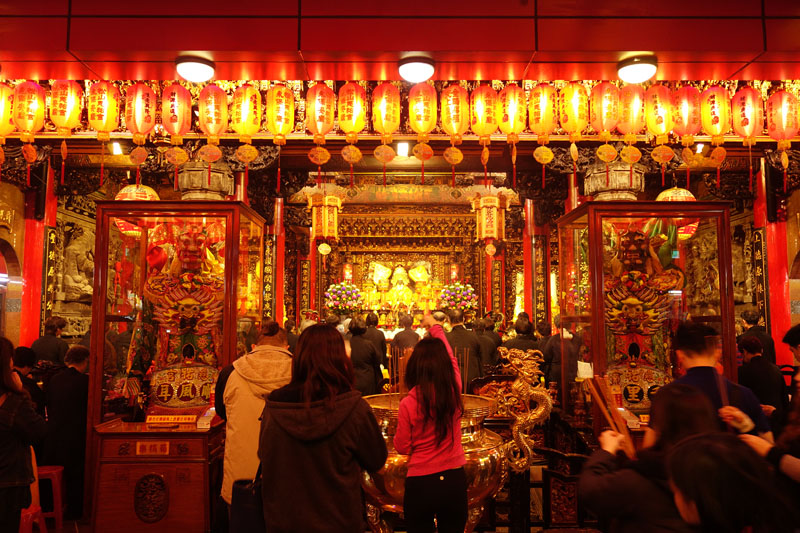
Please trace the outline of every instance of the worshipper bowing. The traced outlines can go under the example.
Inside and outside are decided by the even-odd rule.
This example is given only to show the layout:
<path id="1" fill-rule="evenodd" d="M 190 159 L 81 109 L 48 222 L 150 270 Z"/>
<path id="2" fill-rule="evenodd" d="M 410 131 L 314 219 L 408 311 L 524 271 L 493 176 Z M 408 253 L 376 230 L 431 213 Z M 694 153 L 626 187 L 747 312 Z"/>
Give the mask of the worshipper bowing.
<path id="1" fill-rule="evenodd" d="M 61 364 L 65 362 L 65 356 L 69 348 L 69 344 L 60 338 L 63 330 L 67 327 L 66 320 L 58 316 L 52 316 L 45 321 L 44 330 L 44 334 L 32 343 L 31 348 L 36 354 L 38 361 L 48 361 L 52 363 Z"/>
<path id="2" fill-rule="evenodd" d="M 374 312 L 370 312 L 365 316 L 366 330 L 363 337 L 373 343 L 380 357 L 380 363 L 386 368 L 388 368 L 387 349 L 385 335 L 381 330 L 377 328 L 379 321 L 378 317 Z"/>
<path id="3" fill-rule="evenodd" d="M 762 347 L 762 353 L 764 358 L 773 364 L 776 364 L 775 342 L 767 330 L 763 326 L 759 325 L 761 314 L 757 311 L 744 311 L 741 315 L 741 319 L 745 330 L 736 341 L 740 342 L 746 338 L 754 338 L 758 339 Z"/>
<path id="4" fill-rule="evenodd" d="M 37 414 L 25 390 L 18 374 L 13 371 L 12 355 L 15 351 L 12 342 L 4 337 L 0 337 L 0 531 L 14 533 L 19 530 L 20 512 L 31 504 L 30 484 L 35 482 L 30 447 L 44 438 L 47 430 L 45 420 Z"/>
<path id="5" fill-rule="evenodd" d="M 698 527 L 700 531 L 719 533 L 740 533 L 747 531 L 754 533 L 778 533 L 794 531 L 796 502 L 791 502 L 776 487 L 775 478 L 769 470 L 767 463 L 745 444 L 731 434 L 720 432 L 689 437 L 676 444 L 667 457 L 667 473 L 676 506 L 685 522 Z"/>
<path id="6" fill-rule="evenodd" d="M 278 388 L 288 384 L 291 379 L 292 356 L 288 349 L 286 333 L 275 320 L 267 319 L 261 324 L 261 333 L 253 350 L 235 361 L 221 393 L 225 409 L 223 415 L 226 420 L 226 431 L 221 494 L 224 501 L 230 506 L 234 481 L 242 479 L 254 479 L 259 463 L 258 452 L 259 420 L 264 409 L 266 395 Z"/>
<path id="7" fill-rule="evenodd" d="M 354 387 L 353 367 L 347 355 L 341 334 L 332 326 L 314 324 L 301 333 L 292 363 L 292 377 L 289 384 L 274 391 L 268 396 L 262 416 L 258 453 L 262 464 L 262 493 L 265 523 L 269 533 L 311 532 L 330 533 L 365 531 L 360 480 L 363 470 L 374 473 L 383 467 L 387 457 L 387 448 L 379 427 L 369 406 Z"/>
<path id="8" fill-rule="evenodd" d="M 681 518 L 668 485 L 665 466 L 667 455 L 674 445 L 690 435 L 719 431 L 715 411 L 709 400 L 696 388 L 684 384 L 669 388 L 661 388 L 653 398 L 650 413 L 650 423 L 646 429 L 642 447 L 634 461 L 626 461 L 617 456 L 623 436 L 613 431 L 605 431 L 599 436 L 600 449 L 594 452 L 586 462 L 581 473 L 578 487 L 580 500 L 602 520 L 612 522 L 611 532 L 640 532 L 693 531 Z"/>
<path id="9" fill-rule="evenodd" d="M 514 325 L 514 329 L 516 333 L 515 337 L 504 342 L 503 347 L 510 349 L 519 349 L 524 351 L 531 350 L 539 350 L 539 343 L 535 337 L 533 325 L 530 321 L 524 318 L 518 318 Z"/>
<path id="10" fill-rule="evenodd" d="M 763 413 L 767 416 L 774 435 L 778 436 L 783 426 L 789 405 L 788 398 L 788 390 L 782 374 L 776 365 L 768 361 L 762 353 L 762 346 L 758 338 L 754 336 L 740 338 L 738 350 L 742 353 L 744 364 L 738 368 L 738 380 L 739 384 L 750 389 L 756 396 L 761 404 Z"/>
<path id="11" fill-rule="evenodd" d="M 474 379 L 482 375 L 481 360 L 481 350 L 480 343 L 476 334 L 472 331 L 466 329 L 464 325 L 464 318 L 463 311 L 459 309 L 451 309 L 446 312 L 452 327 L 450 332 L 446 333 L 446 338 L 456 357 L 460 365 L 464 365 L 467 368 L 460 368 L 461 375 L 463 379 L 463 386 L 468 387 L 470 382 Z"/>
<path id="12" fill-rule="evenodd" d="M 466 462 L 461 440 L 461 416 L 463 411 L 461 375 L 458 364 L 441 326 L 431 315 L 426 315 L 421 323 L 430 333 L 415 346 L 407 364 L 405 378 L 409 393 L 400 403 L 397 428 L 394 438 L 394 445 L 397 453 L 410 455 L 404 493 L 404 515 L 409 533 L 433 532 L 435 518 L 439 533 L 463 533 L 467 518 L 467 482 L 464 467 Z"/>
<path id="13" fill-rule="evenodd" d="M 52 377 L 46 387 L 48 419 L 48 427 L 43 464 L 63 466 L 66 488 L 67 518 L 78 519 L 82 514 L 88 394 L 89 388 L 89 377 L 87 373 L 89 362 L 89 350 L 83 346 L 77 345 L 70 348 L 65 357 L 66 368 Z"/>
<path id="14" fill-rule="evenodd" d="M 367 327 L 363 319 L 356 317 L 351 320 L 349 329 L 352 336 L 350 340 L 350 356 L 355 376 L 355 388 L 365 396 L 380 393 L 379 384 L 382 378 L 381 367 L 381 357 L 375 345 L 365 336 Z"/>
<path id="15" fill-rule="evenodd" d="M 481 361 L 483 369 L 495 365 L 497 361 L 497 347 L 492 337 L 487 334 L 494 325 L 493 321 L 489 319 L 477 319 L 474 324 L 474 330 L 479 340 L 481 351 Z"/>
<path id="16" fill-rule="evenodd" d="M 28 393 L 36 411 L 40 416 L 45 417 L 46 400 L 44 392 L 39 386 L 37 382 L 31 377 L 31 373 L 36 363 L 36 356 L 32 349 L 24 346 L 19 346 L 14 350 L 13 359 L 13 369 L 19 376 L 24 389 Z"/>
<path id="17" fill-rule="evenodd" d="M 390 343 L 390 346 L 392 353 L 402 353 L 407 349 L 413 348 L 419 341 L 421 336 L 412 329 L 413 321 L 413 317 L 407 314 L 401 314 L 398 320 L 401 330 L 395 334 Z"/>
<path id="18" fill-rule="evenodd" d="M 670 387 L 674 384 L 683 384 L 697 387 L 706 395 L 717 410 L 721 429 L 725 430 L 727 424 L 740 433 L 755 433 L 772 441 L 773 437 L 767 420 L 755 395 L 747 388 L 732 382 L 718 373 L 715 367 L 721 356 L 719 337 L 716 331 L 709 326 L 701 323 L 683 322 L 678 327 L 673 337 L 672 345 L 677 355 L 679 364 L 686 370 L 686 374 L 664 387 Z M 732 406 L 737 409 L 728 409 Z"/>

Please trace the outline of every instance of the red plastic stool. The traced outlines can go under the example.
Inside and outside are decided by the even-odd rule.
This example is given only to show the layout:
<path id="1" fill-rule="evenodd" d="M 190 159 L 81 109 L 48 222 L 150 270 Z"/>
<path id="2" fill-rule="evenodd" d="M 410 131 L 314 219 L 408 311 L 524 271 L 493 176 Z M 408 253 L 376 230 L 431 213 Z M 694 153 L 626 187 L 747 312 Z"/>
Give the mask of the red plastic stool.
<path id="1" fill-rule="evenodd" d="M 20 524 L 19 533 L 32 533 L 34 523 L 38 523 L 38 529 L 40 533 L 47 533 L 47 529 L 45 519 L 41 509 L 38 505 L 31 505 L 30 507 L 21 511 Z"/>
<path id="2" fill-rule="evenodd" d="M 54 518 L 56 530 L 62 529 L 63 525 L 63 516 L 66 506 L 63 502 L 63 495 L 65 491 L 63 472 L 64 470 L 63 466 L 48 466 L 38 466 L 38 476 L 40 483 L 42 479 L 49 479 L 52 489 L 53 510 L 49 512 L 42 512 L 43 516 L 47 518 Z"/>

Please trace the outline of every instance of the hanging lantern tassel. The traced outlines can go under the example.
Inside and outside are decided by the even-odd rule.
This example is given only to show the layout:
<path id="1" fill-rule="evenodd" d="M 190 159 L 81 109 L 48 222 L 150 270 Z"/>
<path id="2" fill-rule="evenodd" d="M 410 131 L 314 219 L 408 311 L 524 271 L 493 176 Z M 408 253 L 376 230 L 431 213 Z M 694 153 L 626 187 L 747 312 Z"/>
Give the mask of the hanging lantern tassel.
<path id="1" fill-rule="evenodd" d="M 141 179 L 140 166 L 137 166 L 136 169 L 136 184 L 137 186 L 141 185 Z"/>
<path id="2" fill-rule="evenodd" d="M 716 186 L 718 190 L 720 187 L 720 166 L 717 166 L 716 173 Z"/>
<path id="3" fill-rule="evenodd" d="M 607 162 L 605 166 L 606 174 L 606 186 L 609 187 L 610 185 L 610 175 L 608 163 Z"/>
<path id="4" fill-rule="evenodd" d="M 244 190 L 243 192 L 245 197 L 246 197 L 248 188 L 249 178 L 249 164 L 245 164 L 244 186 Z"/>
<path id="5" fill-rule="evenodd" d="M 629 186 L 632 187 L 633 187 L 633 164 L 630 165 L 629 174 Z"/>
<path id="6" fill-rule="evenodd" d="M 544 164 L 542 164 L 542 190 L 546 189 L 545 188 L 546 173 Z"/>
<path id="7" fill-rule="evenodd" d="M 27 187 L 31 186 L 30 178 L 31 168 L 30 163 L 27 163 L 26 168 L 26 183 Z M 784 190 L 785 188 L 785 170 L 784 172 Z"/>
<path id="8" fill-rule="evenodd" d="M 60 147 L 61 155 L 61 168 L 60 181 L 60 185 L 64 186 L 65 163 L 68 153 L 68 148 L 66 142 L 67 141 L 63 139 Z"/>
<path id="9" fill-rule="evenodd" d="M 690 169 L 687 163 L 686 176 L 686 189 L 689 190 L 690 188 Z"/>
<path id="10" fill-rule="evenodd" d="M 513 188 L 516 189 L 517 187 L 516 160 L 517 156 L 517 149 L 516 144 L 512 144 L 512 158 L 513 180 Z"/>
<path id="11" fill-rule="evenodd" d="M 321 165 L 318 165 L 317 185 L 317 186 L 321 185 Z"/>
<path id="12" fill-rule="evenodd" d="M 423 159 L 421 167 L 421 185 L 423 185 L 424 187 L 425 181 L 425 164 Z"/>
<path id="13" fill-rule="evenodd" d="M 383 186 L 386 187 L 386 164 L 384 161 L 383 166 Z"/>
<path id="14" fill-rule="evenodd" d="M 661 184 L 662 188 L 665 187 L 665 168 L 666 168 L 665 164 L 662 163 L 661 168 Z"/>
<path id="15" fill-rule="evenodd" d="M 749 190 L 753 191 L 752 190 L 753 186 L 753 170 L 752 159 L 751 146 L 752 145 L 748 144 L 748 148 L 749 168 Z"/>
<path id="16" fill-rule="evenodd" d="M 2 179 L 2 166 L 5 160 L 5 154 L 3 149 L 0 145 L 0 182 Z"/>
<path id="17" fill-rule="evenodd" d="M 351 162 L 350 167 L 350 187 L 353 188 L 354 188 L 354 182 L 353 169 L 353 165 Z"/>
<path id="18" fill-rule="evenodd" d="M 207 177 L 207 186 L 211 187 L 211 164 L 210 162 L 208 166 Z"/>
<path id="19" fill-rule="evenodd" d="M 104 183 L 104 159 L 105 147 L 105 143 L 102 143 L 101 148 L 101 156 L 100 177 L 100 187 L 102 187 Z"/>
<path id="20" fill-rule="evenodd" d="M 276 185 L 276 191 L 279 195 L 280 194 L 281 182 L 281 172 L 280 167 L 279 165 L 277 170 Z"/>
<path id="21" fill-rule="evenodd" d="M 178 178 L 179 174 L 178 169 L 178 164 L 174 165 L 174 191 L 178 191 Z"/>
<path id="22" fill-rule="evenodd" d="M 453 165 L 451 165 L 451 187 L 454 188 L 455 188 L 455 166 Z"/>

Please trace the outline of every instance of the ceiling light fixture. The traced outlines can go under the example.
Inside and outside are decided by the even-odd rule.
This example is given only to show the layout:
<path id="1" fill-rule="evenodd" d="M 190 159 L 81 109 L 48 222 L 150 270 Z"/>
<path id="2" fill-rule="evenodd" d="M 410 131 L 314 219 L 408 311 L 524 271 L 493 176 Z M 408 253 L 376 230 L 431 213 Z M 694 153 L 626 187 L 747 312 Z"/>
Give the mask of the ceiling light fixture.
<path id="1" fill-rule="evenodd" d="M 617 65 L 618 77 L 623 81 L 627 83 L 642 83 L 653 77 L 657 71 L 657 57 L 654 55 L 637 55 L 619 61 Z"/>
<path id="2" fill-rule="evenodd" d="M 435 69 L 435 63 L 433 59 L 425 56 L 409 56 L 399 61 L 398 68 L 400 76 L 405 80 L 412 83 L 420 83 L 429 79 L 433 76 Z"/>
<path id="3" fill-rule="evenodd" d="M 179 75 L 188 82 L 200 83 L 208 81 L 214 76 L 215 70 L 215 65 L 213 61 L 197 56 L 182 56 L 175 59 L 176 68 Z"/>
<path id="4" fill-rule="evenodd" d="M 115 142 L 111 143 L 111 150 L 113 155 L 122 155 L 123 153 L 121 146 L 119 142 Z"/>
<path id="5" fill-rule="evenodd" d="M 397 151 L 397 155 L 400 157 L 408 157 L 409 151 L 409 143 L 405 142 L 399 142 L 398 145 Z"/>

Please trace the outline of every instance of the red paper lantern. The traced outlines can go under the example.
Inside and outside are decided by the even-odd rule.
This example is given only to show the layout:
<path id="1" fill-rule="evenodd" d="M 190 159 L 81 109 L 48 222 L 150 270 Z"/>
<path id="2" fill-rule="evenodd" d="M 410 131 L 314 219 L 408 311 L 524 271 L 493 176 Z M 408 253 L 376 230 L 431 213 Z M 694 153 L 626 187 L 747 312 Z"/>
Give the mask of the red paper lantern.
<path id="1" fill-rule="evenodd" d="M 13 118 L 16 127 L 21 133 L 20 138 L 22 142 L 29 143 L 34 141 L 34 134 L 42 129 L 44 124 L 45 110 L 45 90 L 38 84 L 31 81 L 26 81 L 16 86 L 14 91 Z"/>
<path id="2" fill-rule="evenodd" d="M 88 100 L 88 118 L 89 126 L 97 132 L 97 139 L 103 142 L 107 142 L 110 138 L 110 132 L 116 130 L 119 125 L 120 92 L 116 85 L 108 81 L 100 81 L 89 87 Z"/>
<path id="3" fill-rule="evenodd" d="M 366 93 L 363 87 L 353 82 L 348 82 L 340 88 L 338 99 L 338 109 L 339 127 L 345 133 L 347 142 L 352 144 L 357 142 L 357 134 L 362 131 L 366 123 Z"/>
<path id="4" fill-rule="evenodd" d="M 381 142 L 384 144 L 392 143 L 392 134 L 399 128 L 400 122 L 401 107 L 400 92 L 396 86 L 388 82 L 383 82 L 375 88 L 372 94 L 372 113 L 373 127 L 375 131 L 381 134 Z"/>
<path id="5" fill-rule="evenodd" d="M 619 90 L 617 86 L 607 81 L 603 81 L 592 88 L 590 99 L 590 121 L 592 126 L 598 134 L 600 140 L 607 143 L 611 137 L 611 132 L 616 126 L 619 120 Z"/>
<path id="6" fill-rule="evenodd" d="M 436 91 L 433 86 L 426 82 L 422 82 L 413 86 L 409 92 L 408 98 L 409 114 L 409 124 L 412 130 L 417 134 L 418 143 L 426 143 L 428 139 L 428 134 L 436 127 L 437 119 L 437 96 Z"/>
<path id="7" fill-rule="evenodd" d="M 240 142 L 250 144 L 252 140 L 252 136 L 258 133 L 261 127 L 262 114 L 261 99 L 261 95 L 259 90 L 250 84 L 244 84 L 236 89 L 233 95 L 230 113 L 232 129 L 239 135 Z"/>
<path id="8" fill-rule="evenodd" d="M 723 144 L 724 140 L 724 135 L 730 130 L 731 122 L 731 114 L 730 99 L 726 89 L 718 85 L 714 85 L 706 89 L 701 95 L 701 123 L 704 133 L 711 136 L 711 145 L 716 146 Z"/>
<path id="9" fill-rule="evenodd" d="M 314 135 L 314 143 L 320 145 L 325 144 L 325 136 L 332 128 L 334 124 L 335 103 L 336 99 L 335 93 L 325 83 L 319 82 L 308 89 L 306 100 L 306 128 Z"/>
<path id="10" fill-rule="evenodd" d="M 751 146 L 755 145 L 755 137 L 762 134 L 764 127 L 764 114 L 763 101 L 760 92 L 751 87 L 742 87 L 734 96 L 731 103 L 732 111 L 732 124 L 734 132 L 742 138 L 744 146 Z"/>
<path id="11" fill-rule="evenodd" d="M 790 93 L 784 90 L 779 90 L 771 95 L 767 101 L 767 128 L 769 136 L 778 143 L 778 149 L 782 151 L 788 149 L 791 144 L 791 139 L 797 135 L 798 129 L 798 102 L 796 97 Z"/>
<path id="12" fill-rule="evenodd" d="M 171 144 L 176 145 L 182 144 L 182 137 L 191 130 L 192 118 L 192 100 L 190 91 L 176 82 L 163 89 L 161 106 L 162 114 L 162 124 L 164 128 L 170 135 Z"/>
<path id="13" fill-rule="evenodd" d="M 146 137 L 154 128 L 156 120 L 156 96 L 154 91 L 148 86 L 142 83 L 136 83 L 128 88 L 126 95 L 125 106 L 125 120 L 127 129 L 133 134 L 133 142 L 137 145 L 144 145 Z"/>
<path id="14" fill-rule="evenodd" d="M 286 141 L 286 135 L 293 131 L 294 125 L 294 120 L 295 106 L 293 93 L 285 85 L 279 84 L 270 88 L 266 93 L 265 120 L 267 129 L 273 136 L 273 143 L 277 145 L 285 145 Z"/>
<path id="15" fill-rule="evenodd" d="M 673 101 L 674 121 L 673 132 L 680 137 L 682 145 L 688 147 L 694 143 L 694 136 L 701 131 L 701 116 L 700 93 L 696 87 L 690 85 L 686 85 L 676 90 L 673 94 Z"/>
<path id="16" fill-rule="evenodd" d="M 561 89 L 559 96 L 559 118 L 562 129 L 569 134 L 569 140 L 573 143 L 581 139 L 581 133 L 587 127 L 589 118 L 588 99 L 588 95 L 586 89 L 581 83 L 575 82 L 570 82 Z"/>
<path id="17" fill-rule="evenodd" d="M 158 194 L 150 187 L 143 185 L 127 185 L 120 190 L 114 198 L 118 201 L 155 201 L 159 200 Z M 135 224 L 124 219 L 118 218 L 114 218 L 114 223 L 123 235 L 133 240 L 139 239 L 141 236 L 142 228 Z"/>
<path id="18" fill-rule="evenodd" d="M 203 132 L 208 138 L 208 143 L 212 145 L 219 145 L 219 137 L 227 131 L 228 127 L 228 108 L 227 95 L 225 91 L 215 84 L 208 84 L 201 92 L 199 96 L 198 107 L 199 116 L 198 121 L 200 127 Z"/>
<path id="19" fill-rule="evenodd" d="M 16 128 L 13 119 L 13 111 L 14 91 L 11 87 L 4 83 L 0 83 L 0 146 L 4 145 L 7 136 L 11 134 Z"/>
<path id="20" fill-rule="evenodd" d="M 620 90 L 620 111 L 619 120 L 617 126 L 618 131 L 624 135 L 624 141 L 628 144 L 634 144 L 637 136 L 645 126 L 645 112 L 644 108 L 645 92 L 641 85 L 630 84 L 623 86 Z"/>
<path id="21" fill-rule="evenodd" d="M 501 115 L 500 101 L 497 92 L 488 85 L 479 85 L 472 93 L 470 102 L 471 114 L 471 129 L 474 134 L 478 135 L 480 144 L 485 146 L 490 143 L 490 136 L 498 129 Z"/>
<path id="22" fill-rule="evenodd" d="M 466 89 L 457 84 L 452 84 L 441 91 L 441 119 L 443 131 L 450 136 L 451 145 L 455 146 L 462 143 L 462 136 L 468 131 L 470 124 L 470 112 L 469 95 Z"/>
<path id="23" fill-rule="evenodd" d="M 556 89 L 551 84 L 540 83 L 531 90 L 528 103 L 528 114 L 529 126 L 533 133 L 537 135 L 537 140 L 539 144 L 544 145 L 548 143 L 548 138 L 555 130 L 558 124 L 558 98 Z"/>
<path id="24" fill-rule="evenodd" d="M 654 84 L 647 89 L 645 96 L 645 118 L 648 132 L 656 138 L 656 145 L 665 144 L 668 140 L 668 134 L 673 129 L 674 121 L 674 114 L 672 104 L 672 95 L 670 89 L 664 85 L 660 84 Z"/>
<path id="25" fill-rule="evenodd" d="M 76 81 L 66 80 L 59 80 L 54 82 L 51 88 L 50 115 L 50 119 L 56 127 L 59 135 L 67 136 L 71 135 L 71 130 L 77 127 L 81 124 L 81 115 L 83 108 L 83 91 L 80 85 Z"/>

